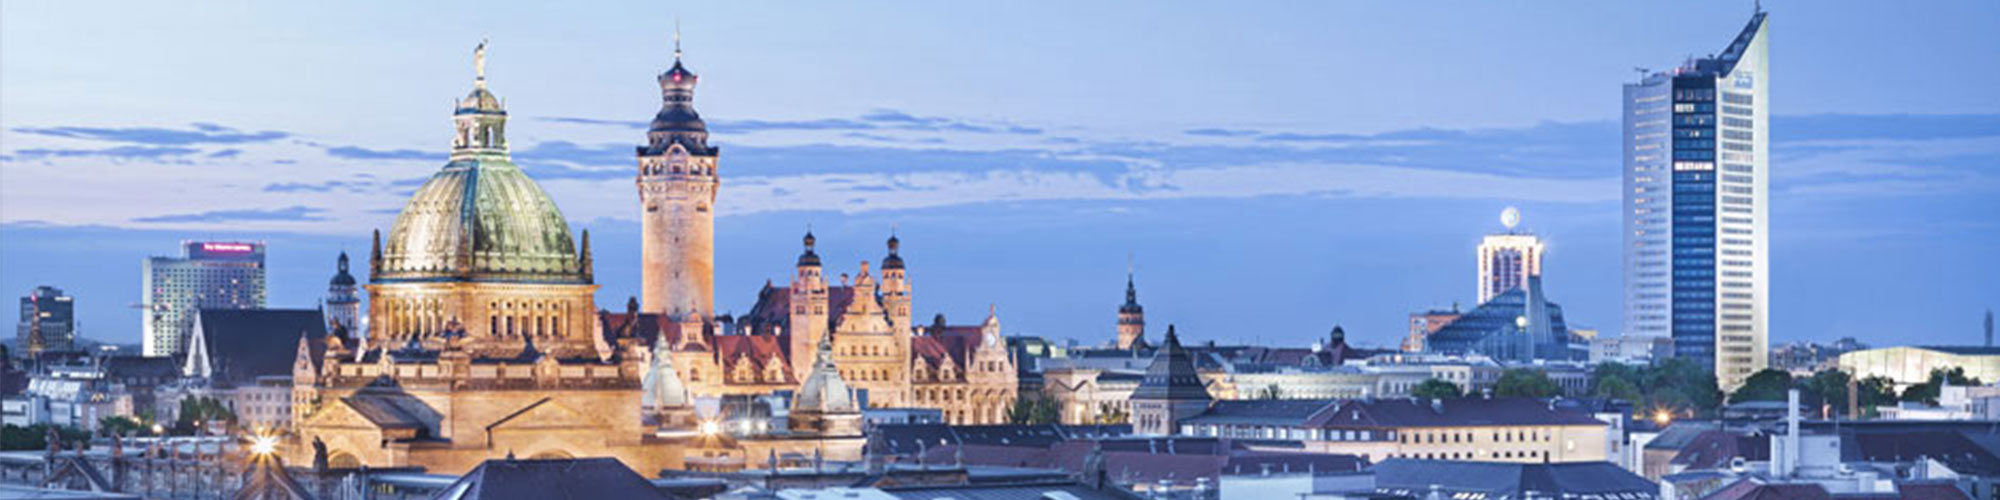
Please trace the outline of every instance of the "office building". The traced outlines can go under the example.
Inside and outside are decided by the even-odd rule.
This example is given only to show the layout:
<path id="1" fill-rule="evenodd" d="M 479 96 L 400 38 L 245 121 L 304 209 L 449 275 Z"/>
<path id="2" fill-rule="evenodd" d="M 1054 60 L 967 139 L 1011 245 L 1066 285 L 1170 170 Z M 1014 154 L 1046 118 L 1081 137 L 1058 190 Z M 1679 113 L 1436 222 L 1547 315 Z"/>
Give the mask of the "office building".
<path id="1" fill-rule="evenodd" d="M 21 298 L 20 318 L 17 328 L 17 337 L 19 344 L 31 358 L 43 352 L 69 351 L 73 348 L 76 325 L 74 319 L 74 303 L 72 298 L 59 289 L 48 286 L 40 286 Z"/>
<path id="2" fill-rule="evenodd" d="M 146 356 L 172 356 L 184 353 L 196 312 L 202 309 L 260 309 L 266 304 L 265 244 L 258 242 L 214 242 L 188 241 L 183 244 L 183 255 L 179 257 L 151 257 L 143 262 L 143 351 Z"/>
<path id="3" fill-rule="evenodd" d="M 1501 220 L 1507 229 L 1504 233 L 1485 236 L 1477 250 L 1478 262 L 1478 282 L 1477 303 L 1484 303 L 1505 292 L 1525 285 L 1529 277 L 1540 276 L 1545 247 L 1538 237 L 1517 229 L 1521 219 L 1520 211 L 1513 207 L 1509 207 L 1502 212 Z"/>
<path id="4" fill-rule="evenodd" d="M 1624 306 L 1626 333 L 1643 336 L 1669 336 L 1675 340 L 1675 354 L 1712 367 L 1724 391 L 1732 389 L 1767 364 L 1770 293 L 1770 191 L 1768 113 L 1768 14 L 1758 11 L 1735 38 L 1716 55 L 1693 59 L 1671 71 L 1655 72 L 1624 86 Z"/>

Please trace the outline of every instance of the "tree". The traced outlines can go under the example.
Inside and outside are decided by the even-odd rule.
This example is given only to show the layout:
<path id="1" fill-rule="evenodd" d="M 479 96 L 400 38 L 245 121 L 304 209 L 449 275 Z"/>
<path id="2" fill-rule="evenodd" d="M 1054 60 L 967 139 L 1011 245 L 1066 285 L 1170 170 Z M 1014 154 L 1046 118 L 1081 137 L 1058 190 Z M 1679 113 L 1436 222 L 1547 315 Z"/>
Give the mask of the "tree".
<path id="1" fill-rule="evenodd" d="M 1897 400 L 1893 382 L 1889 378 L 1878 375 L 1861 378 L 1856 385 L 1858 396 L 1858 404 L 1863 410 L 1865 414 L 1872 414 L 1875 407 L 1894 404 Z"/>
<path id="2" fill-rule="evenodd" d="M 1057 404 L 1049 398 L 1035 397 L 1018 398 L 1008 410 L 1008 419 L 1010 423 L 1015 424 L 1038 425 L 1055 423 L 1059 420 L 1060 410 Z"/>
<path id="3" fill-rule="evenodd" d="M 1612 375 L 1600 375 L 1593 380 L 1591 394 L 1598 397 L 1635 402 L 1641 401 L 1644 397 L 1637 386 L 1623 378 Z"/>
<path id="4" fill-rule="evenodd" d="M 1548 398 L 1561 394 L 1561 387 L 1548 377 L 1545 371 L 1524 368 L 1505 370 L 1495 385 L 1495 395 L 1503 397 L 1515 397 Z"/>
<path id="5" fill-rule="evenodd" d="M 1744 384 L 1731 394 L 1728 400 L 1732 403 L 1737 403 L 1749 401 L 1784 401 L 1788 399 L 1788 392 L 1793 386 L 1793 380 L 1789 372 L 1768 368 L 1757 372 L 1745 380 Z"/>
<path id="6" fill-rule="evenodd" d="M 1258 391 L 1255 399 L 1273 400 L 1278 399 L 1282 399 L 1283 395 L 1282 389 L 1276 384 L 1271 384 Z"/>
<path id="7" fill-rule="evenodd" d="M 1096 420 L 1098 424 L 1110 425 L 1125 424 L 1130 424 L 1130 414 L 1125 410 L 1115 405 L 1108 403 L 1102 403 Z"/>
<path id="8" fill-rule="evenodd" d="M 1410 390 L 1411 397 L 1426 399 L 1451 399 L 1463 397 L 1463 392 L 1459 386 L 1451 382 L 1435 378 L 1428 378 Z"/>
<path id="9" fill-rule="evenodd" d="M 1930 405 L 1936 405 L 1942 389 L 1945 385 L 1960 386 L 1971 386 L 1982 385 L 1978 379 L 1966 376 L 1962 367 L 1953 367 L 1947 368 L 1934 368 L 1925 382 L 1913 385 L 1905 389 L 1901 399 L 1907 402 L 1920 402 Z"/>
<path id="10" fill-rule="evenodd" d="M 23 427 L 9 424 L 0 427 L 0 449 L 9 450 L 46 450 L 48 446 L 47 437 L 51 426 L 44 424 L 37 424 Z M 63 444 L 65 449 L 73 449 L 87 444 L 91 436 L 87 431 L 73 427 L 57 427 L 56 431 L 58 438 Z"/>
<path id="11" fill-rule="evenodd" d="M 107 435 L 130 436 L 140 435 L 149 430 L 143 423 L 130 417 L 122 416 L 107 416 L 100 419 L 100 430 Z"/>
<path id="12" fill-rule="evenodd" d="M 1824 408 L 1827 416 L 1841 415 L 1853 417 L 1847 414 L 1847 386 L 1851 378 L 1846 372 L 1834 368 L 1815 373 L 1811 376 L 1799 381 L 1802 400 L 1809 408 Z"/>

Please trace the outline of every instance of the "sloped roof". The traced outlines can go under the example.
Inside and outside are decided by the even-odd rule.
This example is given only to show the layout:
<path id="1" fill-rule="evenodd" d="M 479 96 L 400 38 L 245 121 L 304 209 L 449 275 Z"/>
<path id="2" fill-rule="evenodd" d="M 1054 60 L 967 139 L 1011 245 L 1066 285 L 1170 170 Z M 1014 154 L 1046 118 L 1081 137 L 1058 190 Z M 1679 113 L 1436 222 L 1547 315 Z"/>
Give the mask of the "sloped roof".
<path id="1" fill-rule="evenodd" d="M 326 333 L 326 322 L 322 312 L 316 309 L 204 309 L 199 312 L 199 323 L 214 381 L 228 384 L 245 384 L 253 382 L 258 376 L 290 376 L 298 351 L 298 343 L 302 334 L 307 338 L 315 354 L 323 352 Z"/>
<path id="2" fill-rule="evenodd" d="M 1527 498 L 1529 492 L 1537 492 L 1534 496 L 1564 498 L 1574 495 L 1594 495 L 1625 494 L 1642 495 L 1636 498 L 1655 498 L 1660 490 L 1657 484 L 1608 462 L 1539 463 L 1513 463 L 1404 459 L 1395 457 L 1374 466 L 1376 488 L 1382 491 L 1424 493 L 1434 484 L 1447 493 L 1464 491 L 1488 492 L 1487 498 Z"/>
<path id="3" fill-rule="evenodd" d="M 1193 360 L 1187 349 L 1183 348 L 1172 325 L 1170 325 L 1162 346 L 1147 370 L 1145 377 L 1130 399 L 1199 400 L 1212 400 L 1195 368 Z"/>
<path id="4" fill-rule="evenodd" d="M 390 429 L 428 429 L 427 415 L 436 415 L 435 411 L 426 404 L 410 395 L 394 392 L 363 392 L 340 400 L 379 428 Z"/>
<path id="5" fill-rule="evenodd" d="M 1435 401 L 1407 398 L 1403 399 L 1347 400 L 1339 403 L 1337 410 L 1317 413 L 1306 425 L 1324 427 L 1366 426 L 1371 427 L 1423 427 L 1573 425 L 1608 425 L 1590 416 L 1552 408 L 1548 402 L 1530 398 L 1466 398 L 1444 399 Z"/>
<path id="6" fill-rule="evenodd" d="M 1728 466 L 1732 458 L 1740 457 L 1747 461 L 1765 461 L 1770 459 L 1769 450 L 1770 444 L 1769 435 L 1762 434 L 1748 435 L 1717 430 L 1703 432 L 1687 445 L 1681 448 L 1679 452 L 1669 463 L 1684 466 L 1684 470 L 1698 470 L 1723 468 Z"/>
<path id="7" fill-rule="evenodd" d="M 1288 400 L 1278 399 L 1274 400 L 1220 400 L 1211 405 L 1208 410 L 1183 422 L 1189 424 L 1227 425 L 1232 424 L 1302 427 L 1318 413 L 1334 409 L 1337 400 L 1305 399 Z"/>
<path id="8" fill-rule="evenodd" d="M 613 458 L 544 459 L 510 459 L 486 461 L 432 498 L 436 500 L 493 500 L 575 498 L 658 499 L 665 500 L 670 498 L 643 477 Z"/>

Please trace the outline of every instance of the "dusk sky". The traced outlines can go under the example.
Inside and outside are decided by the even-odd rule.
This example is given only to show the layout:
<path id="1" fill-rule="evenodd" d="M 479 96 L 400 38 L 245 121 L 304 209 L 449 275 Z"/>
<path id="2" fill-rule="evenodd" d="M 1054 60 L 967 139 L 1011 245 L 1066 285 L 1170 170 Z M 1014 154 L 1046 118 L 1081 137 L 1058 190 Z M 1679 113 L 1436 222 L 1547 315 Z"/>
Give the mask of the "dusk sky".
<path id="1" fill-rule="evenodd" d="M 747 2 L 503 5 L 474 2 L 286 3 L 8 2 L 0 8 L 0 295 L 11 301 L 38 285 L 60 286 L 76 297 L 83 337 L 138 343 L 141 260 L 175 253 L 182 238 L 268 241 L 270 307 L 315 307 L 342 249 L 366 263 L 371 230 L 387 230 L 412 190 L 445 163 L 452 104 L 472 87 L 472 47 L 489 37 L 489 87 L 507 102 L 513 156 L 554 198 L 574 228 L 592 231 L 599 306 L 619 310 L 640 284 L 633 149 L 660 103 L 655 76 L 670 65 L 677 19 L 689 68 L 701 76 L 695 100 L 722 151 L 717 229 L 717 312 L 747 310 L 764 282 L 786 283 L 808 224 L 833 275 L 880 259 L 892 227 L 902 239 L 919 315 L 972 323 L 996 306 L 1007 333 L 1109 342 L 1130 256 L 1154 338 L 1173 323 L 1188 340 L 1305 345 L 1340 323 L 1359 344 L 1394 345 L 1412 312 L 1474 301 L 1474 247 L 1508 205 L 1522 208 L 1526 227 L 1548 241 L 1545 288 L 1573 325 L 1620 333 L 1620 90 L 1644 68 L 1662 70 L 1721 49 L 1751 17 L 1752 2 L 1566 2 L 1032 3 L 837 3 L 810 10 Z M 2000 305 L 2000 45 L 2000 2 L 1771 1 L 1772 343 L 1854 337 L 1875 344 L 1977 343 L 1982 312 Z"/>

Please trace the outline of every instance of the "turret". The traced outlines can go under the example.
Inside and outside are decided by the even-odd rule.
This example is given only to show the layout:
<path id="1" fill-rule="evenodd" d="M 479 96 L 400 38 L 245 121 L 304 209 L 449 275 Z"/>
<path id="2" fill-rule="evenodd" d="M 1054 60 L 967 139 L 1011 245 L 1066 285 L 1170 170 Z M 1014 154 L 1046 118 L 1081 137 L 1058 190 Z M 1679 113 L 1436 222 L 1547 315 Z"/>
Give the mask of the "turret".
<path id="1" fill-rule="evenodd" d="M 882 274 L 881 289 L 882 301 L 887 312 L 892 331 L 901 336 L 907 337 L 914 326 L 912 322 L 912 305 L 911 286 L 906 276 L 905 262 L 899 253 L 900 247 L 900 240 L 893 234 L 887 241 L 888 254 L 882 261 Z"/>
<path id="2" fill-rule="evenodd" d="M 1143 307 L 1136 301 L 1136 289 L 1133 272 L 1128 271 L 1128 280 L 1124 303 L 1119 307 L 1117 315 L 1117 347 L 1121 349 L 1130 349 L 1141 348 L 1145 346 L 1143 338 L 1145 321 Z"/>
<path id="3" fill-rule="evenodd" d="M 829 324 L 828 317 L 828 296 L 827 287 L 822 274 L 821 261 L 815 252 L 816 238 L 809 230 L 802 239 L 803 251 L 796 263 L 796 274 L 790 288 L 790 318 L 787 330 L 790 359 L 795 377 L 801 381 L 810 374 L 811 364 L 809 353 L 815 344 L 824 337 Z"/>

